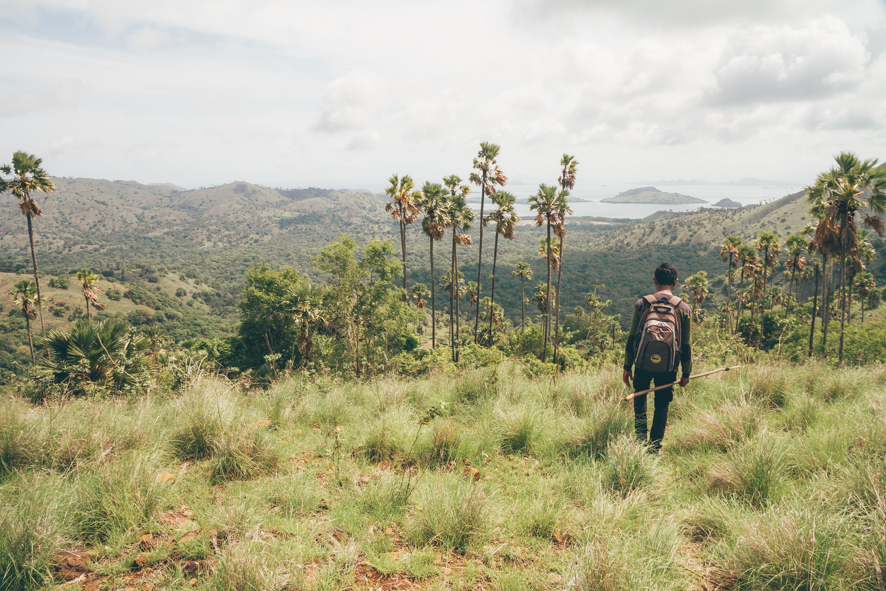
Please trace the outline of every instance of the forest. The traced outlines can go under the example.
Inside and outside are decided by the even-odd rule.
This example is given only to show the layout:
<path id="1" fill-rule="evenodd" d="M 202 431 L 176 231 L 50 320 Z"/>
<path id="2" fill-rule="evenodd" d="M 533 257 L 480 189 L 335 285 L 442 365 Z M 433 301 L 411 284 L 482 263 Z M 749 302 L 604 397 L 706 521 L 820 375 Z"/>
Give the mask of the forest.
<path id="1" fill-rule="evenodd" d="M 2 216 L 0 307 L 0 589 L 42 589 L 70 583 L 84 588 L 255 589 L 443 588 L 470 589 L 882 589 L 886 583 L 886 430 L 883 242 L 886 168 L 845 151 L 803 191 L 765 205 L 652 216 L 639 222 L 574 218 L 568 201 L 583 168 L 566 153 L 529 202 L 534 218 L 520 221 L 495 144 L 482 143 L 466 179 L 451 175 L 419 185 L 408 175 L 392 175 L 385 195 L 318 189 L 271 189 L 242 182 L 191 191 L 135 183 L 51 178 L 37 156 L 18 151 L 0 170 L 0 195 L 11 196 Z M 690 306 L 694 372 L 735 367 L 677 391 L 661 457 L 636 444 L 621 375 L 634 300 L 652 291 L 652 272 L 663 261 L 680 269 L 675 293 Z"/>

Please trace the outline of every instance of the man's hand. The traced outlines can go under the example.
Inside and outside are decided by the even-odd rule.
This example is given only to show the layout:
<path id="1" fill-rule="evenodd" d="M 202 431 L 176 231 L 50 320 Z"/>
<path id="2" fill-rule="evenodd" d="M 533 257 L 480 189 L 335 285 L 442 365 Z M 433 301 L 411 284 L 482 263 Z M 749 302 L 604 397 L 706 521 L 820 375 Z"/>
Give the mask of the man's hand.
<path id="1" fill-rule="evenodd" d="M 631 383 L 633 380 L 633 376 L 631 370 L 624 370 L 623 377 L 623 382 L 624 382 L 626 386 L 631 387 Z"/>
<path id="2" fill-rule="evenodd" d="M 689 377 L 682 377 L 679 382 L 679 387 L 684 388 L 689 382 Z"/>

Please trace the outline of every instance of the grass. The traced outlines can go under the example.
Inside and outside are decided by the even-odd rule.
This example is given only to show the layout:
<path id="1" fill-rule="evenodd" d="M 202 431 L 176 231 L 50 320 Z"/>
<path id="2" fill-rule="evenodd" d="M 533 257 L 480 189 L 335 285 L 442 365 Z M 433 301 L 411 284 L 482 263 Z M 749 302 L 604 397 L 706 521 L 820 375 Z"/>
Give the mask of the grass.
<path id="1" fill-rule="evenodd" d="M 242 391 L 222 380 L 202 378 L 179 394 L 128 400 L 84 399 L 33 405 L 12 396 L 0 401 L 0 590 L 50 588 L 65 581 L 57 556 L 63 551 L 83 554 L 82 582 L 98 581 L 107 588 L 229 589 L 490 588 L 507 590 L 582 589 L 882 589 L 886 564 L 886 402 L 882 367 L 839 370 L 816 365 L 759 365 L 697 381 L 675 398 L 662 456 L 652 456 L 633 440 L 632 408 L 622 401 L 617 372 L 565 373 L 554 379 L 533 378 L 506 362 L 495 371 L 479 369 L 461 375 L 348 383 L 323 378 L 282 380 L 265 391 Z"/>

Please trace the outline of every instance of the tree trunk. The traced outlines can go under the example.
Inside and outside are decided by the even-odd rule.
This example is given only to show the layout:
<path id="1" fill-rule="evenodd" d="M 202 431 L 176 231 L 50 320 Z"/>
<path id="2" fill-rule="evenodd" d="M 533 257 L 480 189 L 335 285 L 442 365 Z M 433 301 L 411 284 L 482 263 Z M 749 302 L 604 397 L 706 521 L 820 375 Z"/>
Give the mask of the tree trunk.
<path id="1" fill-rule="evenodd" d="M 491 298 L 489 312 L 490 316 L 489 329 L 489 346 L 493 346 L 493 328 L 494 306 L 496 272 L 497 256 L 497 248 L 499 236 L 499 225 L 497 222 L 494 244 L 494 252 L 491 287 Z"/>
<path id="2" fill-rule="evenodd" d="M 547 222 L 547 241 L 546 245 L 547 253 L 547 269 L 545 309 L 544 345 L 543 350 L 543 356 L 542 361 L 546 363 L 546 355 L 550 331 L 551 304 L 550 300 L 551 282 L 551 233 L 550 218 L 548 215 Z"/>
<path id="3" fill-rule="evenodd" d="M 431 279 L 432 312 L 432 349 L 435 348 L 435 329 L 436 325 L 435 320 L 435 282 L 434 269 L 433 246 L 434 240 L 432 236 L 430 239 L 430 257 Z"/>
<path id="4" fill-rule="evenodd" d="M 91 320 L 90 308 L 90 304 L 89 299 L 84 293 L 84 296 L 86 307 L 87 316 L 88 320 Z"/>
<path id="5" fill-rule="evenodd" d="M 743 285 L 745 277 L 744 264 L 742 267 L 741 279 L 740 280 L 739 294 L 737 306 L 736 318 L 733 333 L 733 337 L 736 331 L 737 333 L 737 328 L 740 318 L 742 311 L 742 298 L 741 293 L 743 289 Z"/>
<path id="6" fill-rule="evenodd" d="M 840 334 L 838 350 L 839 367 L 843 365 L 844 341 L 844 336 L 846 312 L 846 304 L 847 302 L 845 281 L 846 277 L 846 259 L 845 248 L 841 235 L 840 239 L 841 259 L 840 287 L 841 291 L 841 313 Z M 846 217 L 844 213 L 841 229 L 845 229 Z"/>
<path id="7" fill-rule="evenodd" d="M 405 222 L 403 221 L 404 209 L 402 205 L 400 205 L 401 218 L 400 222 L 401 238 L 402 265 L 403 267 L 403 289 L 404 291 L 403 298 L 406 302 L 408 298 L 407 283 L 407 273 L 406 250 L 406 241 Z"/>
<path id="8" fill-rule="evenodd" d="M 785 308 L 785 318 L 788 317 L 794 279 L 797 263 L 796 256 L 792 268 L 790 279 L 788 296 Z"/>
<path id="9" fill-rule="evenodd" d="M 864 322 L 864 299 L 866 298 L 860 297 L 861 309 L 861 324 L 865 323 Z"/>
<path id="10" fill-rule="evenodd" d="M 556 300 L 556 315 L 554 341 L 554 359 L 556 360 L 557 356 L 559 341 L 560 306 L 560 289 L 562 268 L 564 260 L 564 252 L 563 239 L 561 235 L 559 245 L 560 250 L 559 255 L 559 263 L 557 273 Z"/>
<path id="11" fill-rule="evenodd" d="M 454 286 L 455 302 L 455 311 L 456 319 L 455 340 L 456 344 L 455 349 L 455 361 L 458 362 L 460 358 L 460 292 L 459 269 L 457 254 L 457 249 L 456 251 L 454 260 L 455 262 Z"/>
<path id="12" fill-rule="evenodd" d="M 823 338 L 822 357 L 826 357 L 827 353 L 827 341 L 830 313 L 830 304 L 829 291 L 831 282 L 828 276 L 828 255 L 824 253 L 823 258 L 822 281 L 823 304 L 822 319 Z"/>
<path id="13" fill-rule="evenodd" d="M 484 171 L 482 178 L 481 193 L 481 206 L 479 222 L 480 231 L 479 238 L 478 266 L 477 283 L 477 301 L 478 303 L 476 313 L 474 331 L 474 342 L 477 343 L 477 339 L 479 323 L 479 306 L 481 290 L 482 259 L 483 237 L 483 222 L 485 197 L 487 178 L 487 173 Z"/>
<path id="14" fill-rule="evenodd" d="M 525 330 L 525 300 L 524 279 L 522 274 L 520 278 L 521 284 L 521 332 Z"/>
<path id="15" fill-rule="evenodd" d="M 40 287 L 38 268 L 35 249 L 32 226 L 32 217 L 29 212 L 26 216 L 30 247 L 34 269 L 34 273 L 37 295 L 37 302 L 41 325 L 41 331 L 44 341 L 46 337 L 44 320 L 42 312 L 42 297 Z"/>
<path id="16" fill-rule="evenodd" d="M 453 228 L 451 263 L 450 278 L 451 276 L 450 287 L 450 304 L 449 308 L 450 326 L 450 343 L 453 362 L 457 361 L 456 357 L 455 340 L 455 330 L 453 309 L 455 301 L 454 295 L 455 291 L 454 282 L 457 276 L 456 261 L 456 229 Z"/>
<path id="17" fill-rule="evenodd" d="M 727 291 L 727 329 L 730 334 L 734 332 L 732 328 L 732 317 L 730 312 L 731 298 L 732 272 L 733 266 L 733 255 L 730 251 L 729 256 L 727 272 L 727 280 L 728 284 Z M 736 322 L 737 324 L 737 317 Z"/>
<path id="18" fill-rule="evenodd" d="M 814 293 L 812 314 L 808 357 L 811 358 L 813 351 L 813 347 L 816 317 L 817 313 L 817 303 L 819 280 L 819 269 L 817 263 L 815 266 L 815 274 Z"/>
<path id="19" fill-rule="evenodd" d="M 847 317 L 846 321 L 847 325 L 851 325 L 851 309 L 853 297 L 852 285 L 853 279 L 854 281 L 854 276 L 850 276 L 848 282 L 849 285 L 848 288 Z"/>
<path id="20" fill-rule="evenodd" d="M 32 362 L 32 366 L 36 366 L 33 340 L 32 333 L 30 325 L 30 319 L 27 314 L 25 314 L 26 324 L 29 342 L 29 346 Z"/>

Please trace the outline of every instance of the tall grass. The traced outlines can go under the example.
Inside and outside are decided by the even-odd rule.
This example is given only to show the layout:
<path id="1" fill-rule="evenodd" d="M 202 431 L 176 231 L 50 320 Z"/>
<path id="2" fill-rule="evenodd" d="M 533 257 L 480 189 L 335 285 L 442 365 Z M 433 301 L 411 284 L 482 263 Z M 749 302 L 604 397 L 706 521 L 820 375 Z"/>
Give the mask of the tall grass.
<path id="1" fill-rule="evenodd" d="M 418 495 L 418 501 L 420 508 L 413 517 L 408 532 L 409 539 L 417 546 L 432 544 L 453 550 L 463 552 L 475 541 L 484 537 L 487 532 L 488 522 L 488 513 L 486 505 L 486 495 L 482 488 L 471 481 L 452 475 L 442 475 L 423 482 Z"/>

